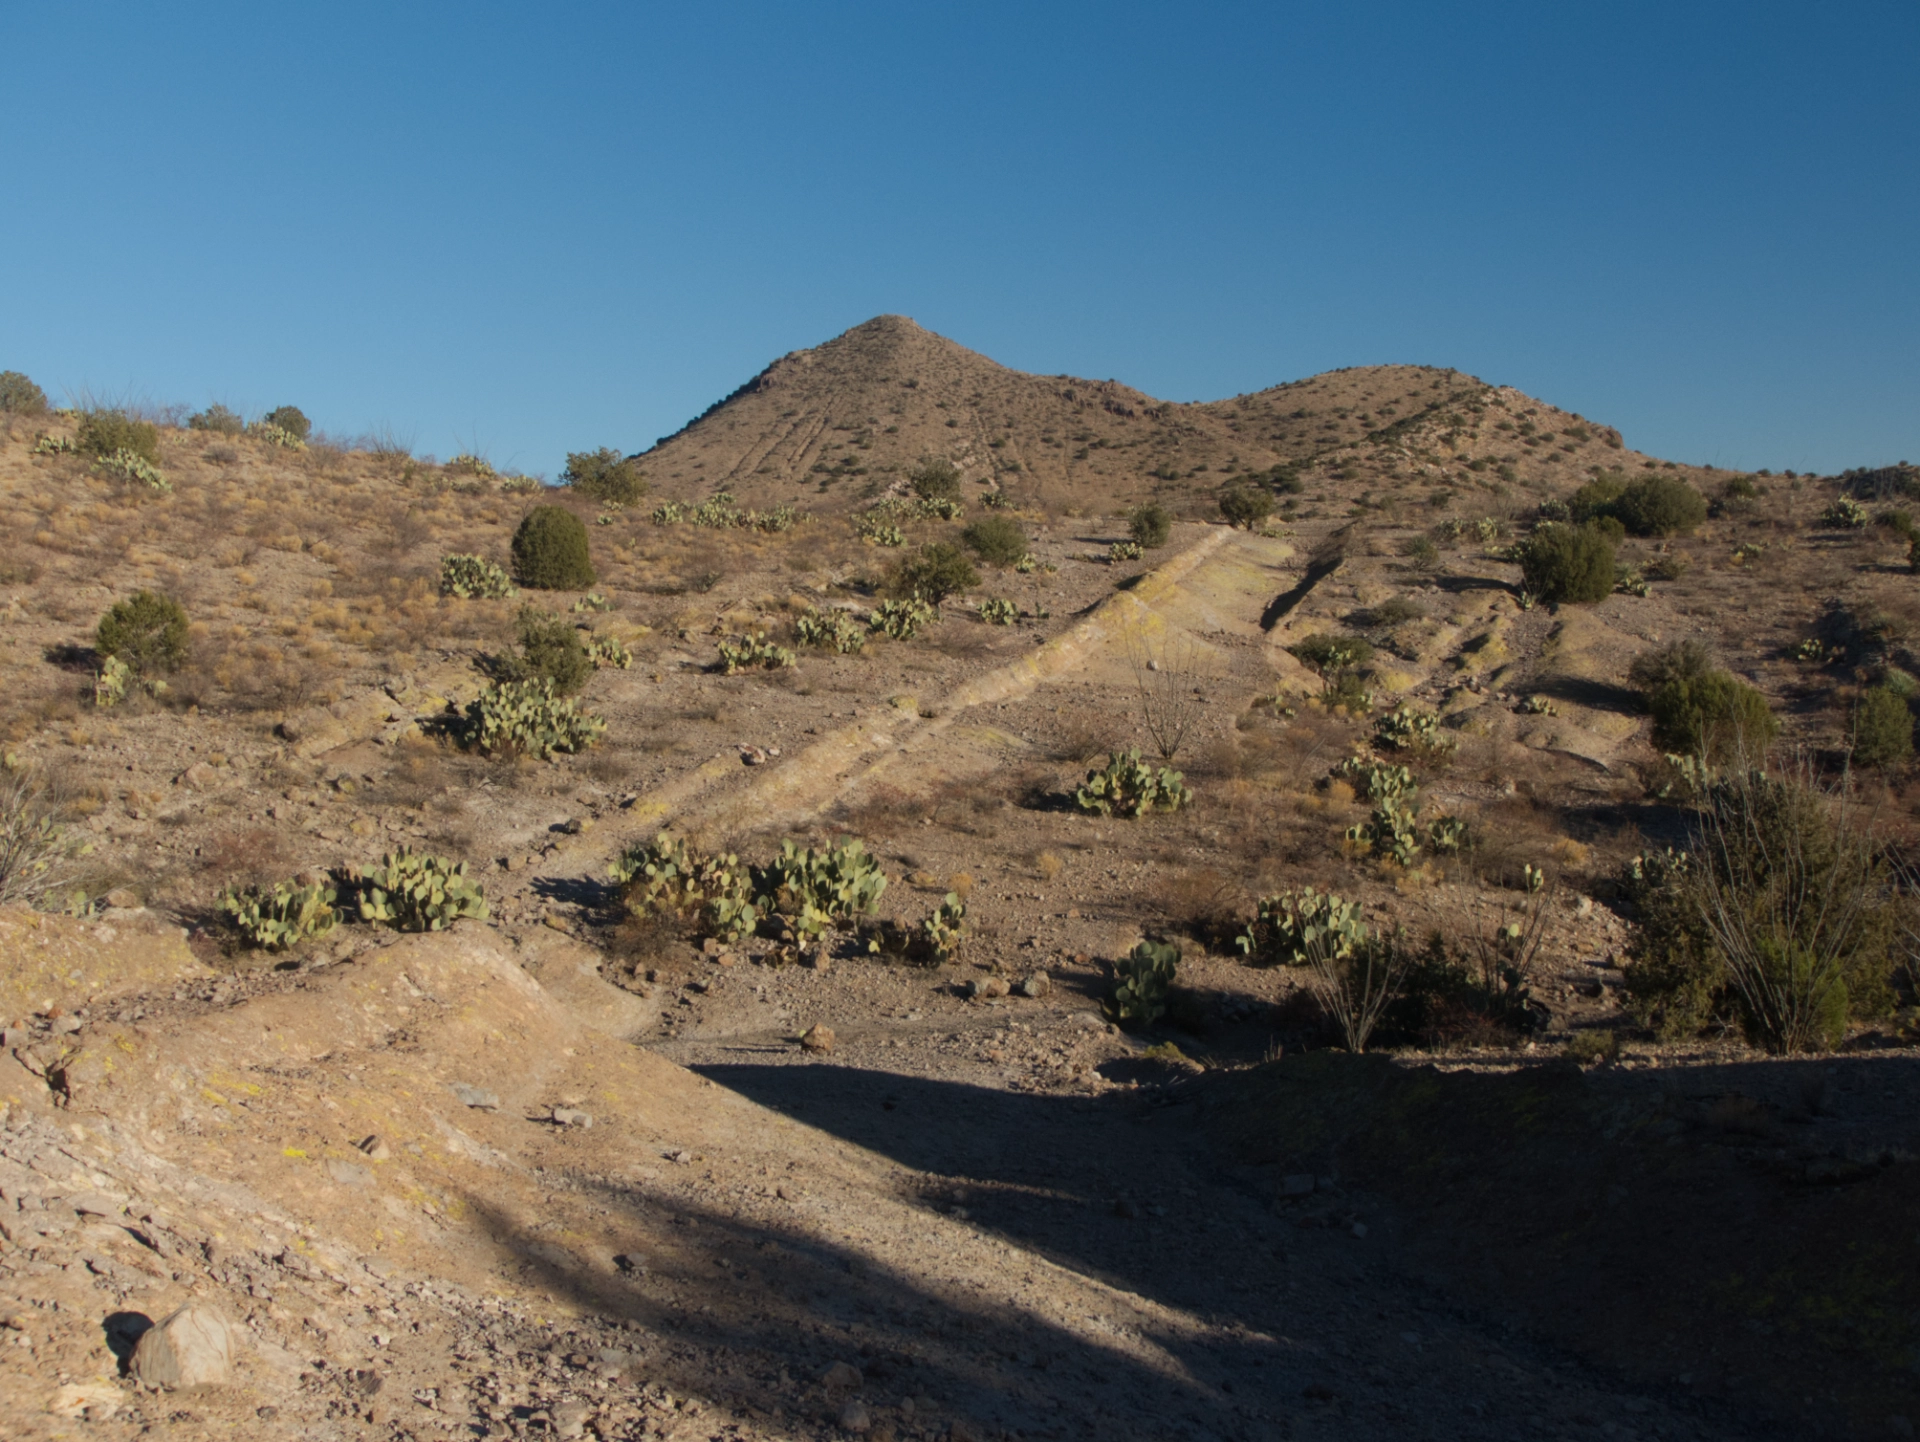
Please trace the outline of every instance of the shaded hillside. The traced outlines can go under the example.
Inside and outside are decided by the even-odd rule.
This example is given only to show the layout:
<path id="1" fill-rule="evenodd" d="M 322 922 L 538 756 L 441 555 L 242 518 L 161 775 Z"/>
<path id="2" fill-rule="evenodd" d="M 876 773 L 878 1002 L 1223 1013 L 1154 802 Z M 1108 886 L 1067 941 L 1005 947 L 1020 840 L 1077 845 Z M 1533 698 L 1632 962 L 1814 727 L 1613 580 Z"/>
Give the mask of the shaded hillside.
<path id="1" fill-rule="evenodd" d="M 1192 404 L 1159 401 L 1119 382 L 1036 376 L 1009 369 L 897 316 L 880 316 L 818 347 L 787 354 L 643 457 L 657 489 L 682 500 L 725 489 L 756 508 L 792 502 L 820 512 L 845 509 L 884 491 L 926 456 L 949 457 L 974 485 L 1052 509 L 1097 511 L 1152 498 L 1194 513 L 1209 512 L 1218 486 L 1235 477 L 1274 484 L 1293 478 L 1310 492 L 1330 487 L 1349 499 L 1363 498 L 1370 487 L 1423 483 L 1469 487 L 1568 488 L 1599 467 L 1652 464 L 1624 447 L 1617 431 L 1457 371 L 1411 365 L 1344 369 L 1227 400 Z"/>

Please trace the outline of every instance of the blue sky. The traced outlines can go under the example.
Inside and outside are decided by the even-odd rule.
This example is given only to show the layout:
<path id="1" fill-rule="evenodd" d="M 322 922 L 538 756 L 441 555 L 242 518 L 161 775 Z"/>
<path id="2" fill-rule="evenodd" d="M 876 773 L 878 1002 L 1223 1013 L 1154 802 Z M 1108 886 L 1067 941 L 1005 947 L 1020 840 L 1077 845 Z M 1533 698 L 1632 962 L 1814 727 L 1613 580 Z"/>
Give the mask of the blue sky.
<path id="1" fill-rule="evenodd" d="M 500 465 L 553 474 L 570 448 L 649 446 L 776 356 L 894 311 L 1019 369 L 1122 379 L 1164 399 L 1215 399 L 1347 364 L 1450 364 L 1621 427 L 1631 445 L 1682 461 L 1820 471 L 1920 456 L 1920 5 L 1890 3 L 1741 4 L 759 4 L 707 5 L 7 5 L 1 8 L 0 367 L 25 370 L 49 390 L 260 410 L 291 401 L 336 434 L 389 426 L 425 453 L 479 449 Z"/>

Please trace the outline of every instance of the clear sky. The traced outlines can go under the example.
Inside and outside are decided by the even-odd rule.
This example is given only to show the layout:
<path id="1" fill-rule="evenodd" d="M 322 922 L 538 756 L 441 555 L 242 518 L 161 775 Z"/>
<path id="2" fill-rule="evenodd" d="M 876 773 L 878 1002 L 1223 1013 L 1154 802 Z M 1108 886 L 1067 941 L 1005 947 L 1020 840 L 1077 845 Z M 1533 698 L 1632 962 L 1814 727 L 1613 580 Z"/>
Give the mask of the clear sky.
<path id="1" fill-rule="evenodd" d="M 1402 361 L 1455 366 L 1621 427 L 1631 445 L 1681 461 L 1820 471 L 1920 455 L 1920 4 L 1885 3 L 1416 3 L 622 4 L 30 5 L 0 3 L 0 369 L 24 369 L 56 397 L 79 393 L 260 410 L 291 401 L 339 435 L 388 426 L 426 453 L 480 450 L 498 465 L 554 474 L 568 449 L 649 446 L 780 354 L 894 311 L 1018 369 L 1122 379 L 1164 399 L 1214 399 L 1345 365 Z"/>

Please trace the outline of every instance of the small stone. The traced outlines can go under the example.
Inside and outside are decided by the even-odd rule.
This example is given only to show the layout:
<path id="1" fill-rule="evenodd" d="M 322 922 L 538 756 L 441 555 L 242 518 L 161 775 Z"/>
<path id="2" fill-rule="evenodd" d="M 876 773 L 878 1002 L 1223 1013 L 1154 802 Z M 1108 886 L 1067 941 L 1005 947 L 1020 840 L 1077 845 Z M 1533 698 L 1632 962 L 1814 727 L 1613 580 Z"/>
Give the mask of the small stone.
<path id="1" fill-rule="evenodd" d="M 75 1195 L 69 1199 L 69 1204 L 76 1213 L 85 1216 L 112 1217 L 120 1212 L 124 1206 L 123 1201 L 103 1193 L 92 1192 Z"/>
<path id="2" fill-rule="evenodd" d="M 356 1144 L 359 1150 L 375 1161 L 387 1160 L 391 1154 L 390 1148 L 383 1138 L 375 1134 L 366 1137 Z"/>
<path id="3" fill-rule="evenodd" d="M 224 1383 L 232 1370 L 233 1339 L 229 1325 L 219 1312 L 204 1303 L 194 1302 L 181 1307 L 141 1335 L 129 1364 L 132 1375 L 145 1384 L 170 1388 Z"/>
<path id="4" fill-rule="evenodd" d="M 112 1417 L 121 1408 L 125 1399 L 118 1389 L 109 1384 L 96 1382 L 63 1385 L 53 1394 L 47 1405 L 47 1411 L 55 1417 L 101 1421 Z"/>
<path id="5" fill-rule="evenodd" d="M 839 1361 L 830 1365 L 822 1375 L 821 1380 L 823 1385 L 832 1390 L 848 1390 L 861 1388 L 864 1381 L 863 1374 L 858 1367 L 843 1361 Z"/>
<path id="6" fill-rule="evenodd" d="M 804 1050 L 820 1053 L 829 1053 L 835 1048 L 835 1033 L 831 1027 L 816 1023 L 800 1036 L 800 1043 Z"/>
<path id="7" fill-rule="evenodd" d="M 1018 986 L 1019 995 L 1029 998 L 1043 998 L 1051 993 L 1051 979 L 1046 973 L 1038 973 L 1024 979 Z"/>
<path id="8" fill-rule="evenodd" d="M 570 835 L 579 835 L 590 829 L 592 824 L 590 819 L 578 817 L 572 817 L 561 823 L 560 830 L 564 833 Z"/>
<path id="9" fill-rule="evenodd" d="M 587 1129 L 593 1126 L 593 1118 L 586 1111 L 565 1107 L 553 1107 L 550 1113 L 553 1123 L 560 1126 Z"/>
<path id="10" fill-rule="evenodd" d="M 497 1110 L 500 1105 L 500 1099 L 497 1094 L 463 1083 L 454 1083 L 451 1088 L 456 1097 L 468 1108 L 487 1110 Z"/>
<path id="11" fill-rule="evenodd" d="M 838 1419 L 839 1426 L 845 1431 L 856 1436 L 865 1434 L 871 1429 L 872 1421 L 870 1412 L 866 1405 L 857 1399 L 851 1399 L 841 1408 Z"/>
<path id="12" fill-rule="evenodd" d="M 76 1017 L 70 1015 L 57 1018 L 52 1021 L 50 1028 L 53 1035 L 60 1036 L 77 1034 L 82 1028 L 82 1022 Z"/>
<path id="13" fill-rule="evenodd" d="M 194 764 L 181 773 L 176 783 L 197 791 L 203 791 L 215 783 L 216 777 L 213 767 L 204 761 Z"/>
<path id="14" fill-rule="evenodd" d="M 1066 919 L 1073 920 L 1077 920 L 1081 919 L 1081 911 L 1077 908 L 1070 908 L 1066 913 Z"/>
<path id="15" fill-rule="evenodd" d="M 374 1180 L 374 1174 L 370 1167 L 340 1158 L 327 1158 L 325 1168 L 329 1178 L 337 1184 L 351 1186 L 371 1186 Z"/>
<path id="16" fill-rule="evenodd" d="M 1009 995 L 1010 989 L 1008 982 L 1002 977 L 990 976 L 985 978 L 972 980 L 966 985 L 966 995 L 970 998 L 997 998 Z"/>
<path id="17" fill-rule="evenodd" d="M 823 940 L 809 954 L 805 963 L 809 968 L 820 971 L 824 971 L 830 968 L 832 960 L 830 946 Z"/>
<path id="18" fill-rule="evenodd" d="M 116 888 L 106 893 L 103 899 L 108 908 L 129 910 L 139 908 L 142 903 L 138 894 L 127 888 Z"/>
<path id="19" fill-rule="evenodd" d="M 575 1402 L 561 1405 L 553 1410 L 552 1417 L 554 1429 L 558 1436 L 565 1439 L 575 1439 L 583 1435 L 591 1410 L 586 1404 Z"/>

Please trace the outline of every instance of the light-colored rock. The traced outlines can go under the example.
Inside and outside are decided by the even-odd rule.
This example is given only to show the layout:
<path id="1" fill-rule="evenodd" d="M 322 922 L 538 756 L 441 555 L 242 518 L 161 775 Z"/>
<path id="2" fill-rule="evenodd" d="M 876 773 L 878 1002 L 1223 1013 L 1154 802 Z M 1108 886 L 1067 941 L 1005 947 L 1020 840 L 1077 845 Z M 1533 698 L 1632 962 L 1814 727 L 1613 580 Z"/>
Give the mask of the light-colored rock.
<path id="1" fill-rule="evenodd" d="M 550 1114 L 553 1123 L 560 1126 L 584 1129 L 591 1128 L 593 1124 L 593 1117 L 585 1111 L 573 1108 L 556 1106 L 551 1109 Z"/>
<path id="2" fill-rule="evenodd" d="M 828 1053 L 834 1049 L 836 1038 L 832 1027 L 816 1023 L 800 1036 L 800 1045 L 807 1051 L 822 1053 Z"/>
<path id="3" fill-rule="evenodd" d="M 55 1417 L 99 1421 L 112 1417 L 123 1406 L 125 1399 L 120 1390 L 108 1383 L 95 1382 L 64 1385 L 57 1389 L 47 1403 L 47 1411 Z"/>
<path id="4" fill-rule="evenodd" d="M 488 1110 L 497 1110 L 501 1104 L 498 1094 L 464 1083 L 454 1083 L 450 1087 L 456 1097 L 466 1106 L 473 1109 Z"/>
<path id="5" fill-rule="evenodd" d="M 368 1166 L 339 1158 L 328 1158 L 325 1163 L 325 1169 L 330 1179 L 338 1184 L 352 1186 L 370 1186 L 374 1180 L 374 1174 Z"/>
<path id="6" fill-rule="evenodd" d="M 172 1313 L 142 1335 L 134 1350 L 129 1371 L 144 1384 L 171 1387 L 224 1384 L 232 1374 L 234 1338 L 229 1324 L 218 1311 L 203 1302 L 191 1302 Z"/>
<path id="7" fill-rule="evenodd" d="M 375 1161 L 387 1160 L 391 1155 L 391 1151 L 386 1141 L 375 1133 L 366 1137 L 356 1144 L 359 1150 Z"/>
<path id="8" fill-rule="evenodd" d="M 843 1361 L 839 1361 L 830 1365 L 821 1376 L 822 1385 L 831 1390 L 849 1390 L 861 1387 L 864 1381 L 863 1374 L 858 1367 Z"/>
<path id="9" fill-rule="evenodd" d="M 1010 984 L 1002 977 L 990 976 L 971 981 L 967 984 L 966 993 L 970 998 L 999 998 L 1010 994 Z"/>
<path id="10" fill-rule="evenodd" d="M 862 1436 L 868 1433 L 872 1425 L 871 1412 L 865 1404 L 857 1399 L 850 1399 L 840 1410 L 837 1423 L 845 1432 L 857 1436 Z"/>
<path id="11" fill-rule="evenodd" d="M 1030 998 L 1041 998 L 1050 994 L 1052 989 L 1050 977 L 1045 973 L 1038 973 L 1023 980 L 1017 988 L 1020 995 Z"/>

